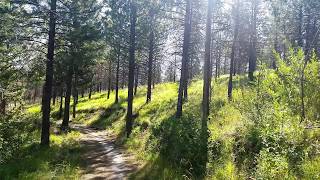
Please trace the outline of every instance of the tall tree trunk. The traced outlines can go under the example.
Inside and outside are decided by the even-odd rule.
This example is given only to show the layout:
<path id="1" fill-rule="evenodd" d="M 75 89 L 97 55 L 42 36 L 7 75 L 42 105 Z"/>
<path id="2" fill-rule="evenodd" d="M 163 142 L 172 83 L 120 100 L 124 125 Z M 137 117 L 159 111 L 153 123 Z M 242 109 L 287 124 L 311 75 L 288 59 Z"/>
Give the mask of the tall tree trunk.
<path id="1" fill-rule="evenodd" d="M 76 118 L 76 112 L 77 100 L 77 96 L 75 93 L 73 96 L 74 103 L 73 101 L 73 118 Z"/>
<path id="2" fill-rule="evenodd" d="M 37 102 L 36 101 L 36 99 L 38 95 L 38 89 L 39 88 L 35 87 L 33 95 L 33 103 Z"/>
<path id="3" fill-rule="evenodd" d="M 46 75 L 45 84 L 43 89 L 42 108 L 42 122 L 41 141 L 41 145 L 45 146 L 49 146 L 50 126 L 50 106 L 52 89 L 53 73 L 54 49 L 55 37 L 56 15 L 55 16 L 56 10 L 56 0 L 51 0 L 50 5 L 49 27 L 49 31 L 48 36 L 49 34 L 48 47 L 46 66 Z"/>
<path id="4" fill-rule="evenodd" d="M 225 52 L 224 57 L 224 68 L 223 71 L 224 69 L 224 74 L 227 74 L 227 52 Z"/>
<path id="5" fill-rule="evenodd" d="M 125 69 L 126 68 L 122 68 L 122 80 L 121 89 L 124 89 L 125 85 L 126 77 L 124 76 L 126 76 L 125 72 L 126 74 Z"/>
<path id="6" fill-rule="evenodd" d="M 111 98 L 110 97 L 111 90 L 112 84 L 111 85 L 112 81 L 111 83 L 112 69 L 112 62 L 113 61 L 109 60 L 109 66 L 108 81 L 108 90 L 107 99 Z"/>
<path id="7" fill-rule="evenodd" d="M 62 118 L 63 108 L 63 88 L 61 85 L 60 94 L 60 101 L 59 114 L 58 119 L 61 119 Z"/>
<path id="8" fill-rule="evenodd" d="M 249 54 L 249 71 L 248 76 L 250 81 L 253 81 L 254 79 L 254 71 L 256 70 L 257 54 L 256 49 L 257 33 L 257 29 L 256 24 L 257 18 L 258 4 L 257 0 L 252 0 L 252 4 L 251 27 L 250 42 L 249 49 L 250 47 Z"/>
<path id="9" fill-rule="evenodd" d="M 212 74 L 211 69 L 211 56 L 210 58 L 211 52 L 211 32 L 212 20 L 211 22 L 212 16 L 212 12 L 213 0 L 209 0 L 207 16 L 206 33 L 205 52 L 205 57 L 203 69 L 204 70 L 203 79 L 204 80 L 203 91 L 202 111 L 202 127 L 206 127 L 207 121 L 207 119 L 209 115 L 209 107 L 210 101 L 209 96 L 210 98 L 211 82 L 211 78 Z"/>
<path id="10" fill-rule="evenodd" d="M 65 101 L 64 116 L 61 128 L 63 130 L 67 130 L 69 126 L 70 107 L 70 103 L 72 88 L 73 69 L 73 64 L 72 62 L 69 66 L 69 67 L 66 80 L 66 90 Z"/>
<path id="11" fill-rule="evenodd" d="M 207 21 L 206 28 L 206 37 L 205 48 L 204 71 L 203 78 L 204 82 L 203 89 L 202 112 L 202 128 L 201 132 L 202 136 L 202 151 L 203 155 L 202 158 L 203 170 L 207 169 L 206 168 L 206 163 L 208 159 L 208 143 L 207 145 L 208 133 L 207 121 L 209 114 L 210 109 L 211 85 L 212 68 L 211 59 L 211 40 L 212 12 L 213 0 L 209 0 L 208 3 Z"/>
<path id="12" fill-rule="evenodd" d="M 120 48 L 120 44 L 118 48 L 117 60 L 116 75 L 115 91 L 115 103 L 116 105 L 119 101 L 119 76 L 120 60 L 120 52 L 121 54 Z"/>
<path id="13" fill-rule="evenodd" d="M 281 55 L 280 53 L 278 41 L 278 33 L 276 33 L 274 43 L 274 50 L 275 52 L 280 54 Z M 272 68 L 275 69 L 277 68 L 276 62 L 276 58 L 274 57 L 272 61 Z"/>
<path id="14" fill-rule="evenodd" d="M 6 101 L 4 97 L 2 97 L 0 103 L 0 114 L 5 115 L 6 113 Z"/>
<path id="15" fill-rule="evenodd" d="M 228 98 L 230 102 L 232 99 L 232 95 L 233 85 L 232 80 L 233 82 L 233 74 L 234 70 L 235 58 L 236 42 L 238 41 L 239 27 L 239 10 L 238 8 L 239 4 L 239 0 L 238 0 L 235 9 L 236 7 L 235 22 L 235 27 L 234 32 L 233 43 L 231 53 L 230 71 L 229 77 L 228 88 Z"/>
<path id="16" fill-rule="evenodd" d="M 221 58 L 222 54 L 221 53 L 221 49 L 219 49 L 218 54 L 218 56 L 216 64 L 216 68 L 217 78 L 219 78 L 221 74 Z"/>
<path id="17" fill-rule="evenodd" d="M 312 16 L 310 11 L 310 7 L 307 6 L 306 9 L 307 19 L 306 34 L 306 38 L 305 51 L 304 49 L 305 56 L 304 65 L 301 73 L 300 86 L 300 91 L 301 109 L 301 122 L 305 120 L 306 116 L 305 111 L 305 83 L 305 70 L 309 61 L 310 61 L 312 44 L 313 42 L 313 38 L 315 38 L 316 37 L 312 37 L 312 31 L 311 22 Z"/>
<path id="18" fill-rule="evenodd" d="M 136 71 L 135 75 L 136 73 L 135 77 L 136 75 L 134 82 L 135 82 L 134 89 L 134 96 L 136 96 L 137 92 L 137 90 L 139 82 L 139 65 L 136 65 Z"/>
<path id="19" fill-rule="evenodd" d="M 188 79 L 192 80 L 194 76 L 193 72 L 194 74 L 193 69 L 194 59 L 192 58 L 190 58 L 188 64 L 189 64 L 188 69 Z"/>
<path id="20" fill-rule="evenodd" d="M 238 62 L 235 55 L 235 57 L 233 63 L 233 76 L 236 76 L 237 70 L 238 65 L 239 61 Z M 239 55 L 236 57 L 239 57 L 240 53 L 239 50 L 237 55 Z"/>
<path id="21" fill-rule="evenodd" d="M 135 31 L 136 25 L 136 21 L 137 17 L 136 6 L 134 0 L 131 0 L 130 4 L 131 8 L 131 12 L 130 21 L 131 22 L 130 29 L 130 40 L 129 59 L 129 68 L 128 87 L 128 103 L 126 121 L 126 127 L 127 137 L 129 137 L 132 131 L 133 121 L 133 93 L 134 79 L 135 59 L 135 51 L 136 29 Z"/>
<path id="22" fill-rule="evenodd" d="M 217 48 L 217 55 L 215 63 L 215 79 L 217 82 L 217 78 L 218 79 L 220 75 L 221 59 L 221 47 L 219 45 L 215 48 Z M 219 36 L 218 40 L 222 39 L 220 37 L 220 33 Z M 211 54 L 210 54 L 211 56 L 213 55 Z M 212 58 L 213 57 L 209 58 L 212 59 Z M 212 42 L 211 45 L 212 47 Z M 211 67 L 213 67 L 212 65 Z"/>
<path id="23" fill-rule="evenodd" d="M 153 30 L 154 15 L 153 8 L 150 12 L 150 27 L 149 44 L 149 49 L 148 66 L 148 72 L 147 89 L 147 98 L 146 102 L 149 103 L 151 101 L 152 89 L 152 82 L 153 72 L 152 74 L 153 69 L 153 65 L 154 47 L 154 28 Z"/>
<path id="24" fill-rule="evenodd" d="M 53 87 L 53 94 L 52 101 L 52 105 L 55 106 L 56 98 L 57 93 L 56 92 L 56 87 Z"/>
<path id="25" fill-rule="evenodd" d="M 306 9 L 307 18 L 306 31 L 305 37 L 306 35 L 305 42 L 306 42 L 305 45 L 305 50 L 304 48 L 305 54 L 305 60 L 308 61 L 310 60 L 310 56 L 312 40 L 313 40 L 311 29 L 312 29 L 311 26 L 311 17 L 312 19 L 310 9 L 308 6 Z"/>
<path id="26" fill-rule="evenodd" d="M 299 7 L 299 15 L 298 19 L 299 17 L 298 32 L 298 46 L 302 48 L 303 46 L 303 3 L 301 3 Z"/>
<path id="27" fill-rule="evenodd" d="M 88 98 L 91 99 L 92 93 L 92 82 L 90 85 Z"/>
<path id="28" fill-rule="evenodd" d="M 78 80 L 77 71 L 73 72 L 75 73 L 74 84 L 74 88 L 73 86 L 74 91 L 73 98 L 74 99 L 73 106 L 73 118 L 76 118 L 76 108 L 78 101 L 78 95 L 77 82 Z"/>
<path id="29" fill-rule="evenodd" d="M 176 82 L 176 62 L 177 64 L 176 59 L 176 53 L 175 55 L 174 64 L 173 69 L 174 67 L 173 76 L 173 82 Z"/>
<path id="30" fill-rule="evenodd" d="M 305 69 L 307 65 L 307 59 L 305 59 L 303 68 L 301 73 L 300 86 L 300 93 L 301 109 L 301 114 L 300 118 L 301 116 L 300 122 L 303 122 L 304 121 L 306 116 L 305 113 L 305 90 L 304 86 L 305 78 Z M 308 58 L 307 56 L 304 58 Z"/>
<path id="31" fill-rule="evenodd" d="M 181 74 L 179 86 L 178 97 L 177 108 L 176 117 L 179 118 L 182 116 L 182 110 L 184 93 L 186 93 L 185 89 L 187 85 L 187 81 L 188 71 L 187 72 L 188 64 L 188 60 L 189 48 L 191 32 L 191 18 L 192 20 L 191 13 L 191 6 L 192 2 L 191 0 L 187 0 L 186 7 L 185 21 L 184 28 L 184 35 L 183 48 L 182 61 Z"/>

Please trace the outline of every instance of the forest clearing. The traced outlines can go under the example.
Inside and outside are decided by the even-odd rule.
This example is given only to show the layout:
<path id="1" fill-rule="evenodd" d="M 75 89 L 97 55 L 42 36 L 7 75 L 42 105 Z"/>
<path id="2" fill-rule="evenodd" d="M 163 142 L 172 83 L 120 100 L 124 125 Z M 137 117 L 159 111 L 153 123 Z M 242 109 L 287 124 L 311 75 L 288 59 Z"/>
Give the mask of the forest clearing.
<path id="1" fill-rule="evenodd" d="M 133 179 L 162 180 L 211 179 L 215 180 L 268 179 L 296 179 L 311 180 L 320 179 L 320 6 L 320 2 L 309 0 L 0 0 L 0 180 L 20 179 L 25 180 L 73 179 L 94 180 L 104 179 L 111 180 Z"/>

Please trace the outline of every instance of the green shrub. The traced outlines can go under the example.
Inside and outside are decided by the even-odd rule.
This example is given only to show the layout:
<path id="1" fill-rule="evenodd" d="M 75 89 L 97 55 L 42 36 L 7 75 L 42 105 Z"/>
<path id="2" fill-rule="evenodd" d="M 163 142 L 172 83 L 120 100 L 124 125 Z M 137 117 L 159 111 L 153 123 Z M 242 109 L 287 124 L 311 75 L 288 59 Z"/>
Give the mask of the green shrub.
<path id="1" fill-rule="evenodd" d="M 303 174 L 303 177 L 305 179 L 320 179 L 320 156 L 312 160 L 305 161 L 302 166 L 304 176 Z"/>
<path id="2" fill-rule="evenodd" d="M 179 119 L 172 118 L 164 121 L 160 124 L 153 127 L 152 132 L 152 138 L 159 139 L 159 143 L 156 150 L 160 152 L 161 157 L 162 157 L 173 165 L 179 167 L 183 170 L 185 175 L 190 176 L 199 176 L 203 175 L 204 169 L 204 164 L 200 162 L 204 155 L 201 151 L 201 140 L 200 133 L 201 131 L 199 122 L 196 118 L 192 117 L 184 116 L 183 118 Z"/>
<path id="3" fill-rule="evenodd" d="M 273 153 L 271 153 L 265 150 L 261 151 L 259 156 L 257 160 L 257 168 L 255 176 L 256 176 L 256 179 L 280 179 L 284 180 L 288 179 L 292 179 L 294 178 L 289 175 L 289 165 L 285 156 L 279 154 Z"/>
<path id="4" fill-rule="evenodd" d="M 16 119 L 17 117 L 10 115 L 6 116 L 1 116 L 0 119 L 0 164 L 11 158 L 19 149 L 23 143 L 22 134 L 21 130 L 23 129 L 21 123 Z"/>
<path id="5" fill-rule="evenodd" d="M 254 174 L 259 179 L 290 179 L 294 176 L 300 178 L 302 174 L 301 165 L 304 161 L 306 153 L 314 153 L 314 148 L 313 144 L 318 144 L 316 139 L 305 135 L 305 127 L 314 125 L 318 122 L 319 106 L 319 94 L 320 88 L 318 75 L 319 69 L 319 63 L 314 56 L 304 69 L 304 56 L 302 50 L 297 51 L 291 50 L 287 59 L 280 59 L 278 56 L 278 68 L 275 70 L 267 70 L 265 66 L 261 66 L 255 83 L 248 89 L 243 90 L 244 94 L 235 102 L 238 109 L 246 117 L 247 121 L 244 128 L 238 130 L 239 132 L 236 137 L 234 147 L 235 160 L 239 168 L 246 171 L 248 176 Z M 306 103 L 302 104 L 301 98 L 302 94 Z M 301 114 L 304 106 L 305 118 Z M 306 74 L 304 80 L 302 73 Z M 300 86 L 303 81 L 305 86 Z"/>

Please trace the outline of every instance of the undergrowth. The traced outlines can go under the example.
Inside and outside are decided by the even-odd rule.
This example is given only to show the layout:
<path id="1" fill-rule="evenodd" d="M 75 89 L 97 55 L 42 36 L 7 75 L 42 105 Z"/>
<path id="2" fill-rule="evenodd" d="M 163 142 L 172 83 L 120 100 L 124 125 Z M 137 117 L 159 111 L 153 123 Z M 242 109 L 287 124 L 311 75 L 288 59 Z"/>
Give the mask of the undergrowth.
<path id="1" fill-rule="evenodd" d="M 114 91 L 108 100 L 105 92 L 95 93 L 90 100 L 88 97 L 80 98 L 77 108 L 77 116 L 72 121 L 78 123 L 82 123 L 95 128 L 112 132 L 116 137 L 116 143 L 126 148 L 129 152 L 133 153 L 142 166 L 137 172 L 131 175 L 130 179 L 279 179 L 320 179 L 320 130 L 312 127 L 319 123 L 318 108 L 319 98 L 318 90 L 320 83 L 316 75 L 319 70 L 318 62 L 313 59 L 306 69 L 306 81 L 308 85 L 306 91 L 306 121 L 301 121 L 299 114 L 299 67 L 299 60 L 301 55 L 292 52 L 291 57 L 286 61 L 279 59 L 279 67 L 276 71 L 264 69 L 262 65 L 254 82 L 249 82 L 245 76 L 234 76 L 234 88 L 232 101 L 228 101 L 226 94 L 227 90 L 228 76 L 223 76 L 214 81 L 211 102 L 211 109 L 208 124 L 209 137 L 208 142 L 208 163 L 203 163 L 202 159 L 204 155 L 200 150 L 201 142 L 201 114 L 202 80 L 193 80 L 189 86 L 189 96 L 185 104 L 182 118 L 178 119 L 175 117 L 178 83 L 165 83 L 157 85 L 153 90 L 151 103 L 146 104 L 146 86 L 139 87 L 134 99 L 134 126 L 132 136 L 127 139 L 125 133 L 126 98 L 127 94 L 126 88 L 119 91 L 119 102 L 115 104 Z M 5 173 L 5 177 L 26 178 L 36 178 L 38 173 L 44 176 L 68 178 L 74 178 L 78 176 L 80 146 L 69 146 L 73 143 L 63 143 L 68 137 L 76 135 L 71 133 L 66 137 L 59 135 L 52 136 L 53 146 L 49 149 L 43 149 L 30 145 L 24 148 L 27 156 L 20 161 L 13 161 L 6 165 L 1 167 L 0 173 Z M 39 106 L 28 107 L 28 113 L 37 114 L 40 110 Z M 59 109 L 57 104 L 53 109 L 53 121 L 57 120 L 54 115 Z M 39 122 L 35 120 L 30 120 L 35 126 L 39 126 Z M 24 166 L 17 167 L 18 162 L 26 162 Z"/>

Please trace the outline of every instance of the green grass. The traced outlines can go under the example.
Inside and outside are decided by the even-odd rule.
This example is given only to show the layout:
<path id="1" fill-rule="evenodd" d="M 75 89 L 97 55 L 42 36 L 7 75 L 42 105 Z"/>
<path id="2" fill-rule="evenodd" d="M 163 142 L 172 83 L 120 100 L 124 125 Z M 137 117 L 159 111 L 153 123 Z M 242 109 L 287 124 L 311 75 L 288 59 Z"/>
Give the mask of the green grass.
<path id="1" fill-rule="evenodd" d="M 134 126 L 132 135 L 128 140 L 125 136 L 125 119 L 127 104 L 126 99 L 127 89 L 120 90 L 119 94 L 120 98 L 118 104 L 114 104 L 115 96 L 113 91 L 109 100 L 106 96 L 106 92 L 92 94 L 91 100 L 87 97 L 80 98 L 77 108 L 77 115 L 75 119 L 71 118 L 72 122 L 82 123 L 95 128 L 112 132 L 117 137 L 116 144 L 123 146 L 128 152 L 133 153 L 142 166 L 137 172 L 131 175 L 130 179 L 184 179 L 188 178 L 199 179 L 202 175 L 204 164 L 200 162 L 204 154 L 200 150 L 201 114 L 202 80 L 193 80 L 189 87 L 189 96 L 183 107 L 183 115 L 181 119 L 175 119 L 178 85 L 174 83 L 165 83 L 157 85 L 152 94 L 152 101 L 146 105 L 146 86 L 138 87 L 138 92 L 134 99 Z M 247 115 L 242 112 L 240 107 L 252 94 L 247 78 L 243 76 L 235 76 L 234 81 L 233 101 L 229 102 L 227 98 L 227 90 L 228 76 L 224 76 L 213 82 L 213 90 L 211 100 L 211 108 L 208 125 L 210 135 L 208 140 L 209 148 L 209 161 L 206 165 L 206 179 L 247 179 L 251 177 L 256 177 L 260 174 L 255 174 L 255 169 L 251 169 L 238 162 L 238 143 L 242 142 L 240 138 L 246 137 L 247 130 L 252 124 Z M 5 166 L 1 166 L 0 173 L 5 173 L 5 177 L 23 179 L 35 179 L 39 177 L 65 179 L 73 179 L 78 177 L 81 171 L 81 147 L 75 138 L 71 138 L 71 145 L 75 142 L 76 146 L 70 146 L 65 141 L 70 137 L 77 137 L 76 133 L 65 135 L 52 135 L 52 145 L 50 149 L 42 149 L 35 145 L 30 145 L 23 150 L 28 157 L 13 161 Z M 314 152 L 313 156 L 318 158 L 305 158 L 297 168 L 301 171 L 302 176 L 287 176 L 291 177 L 310 178 L 318 177 L 319 157 L 317 147 L 308 147 L 308 152 Z M 34 105 L 27 108 L 30 119 L 39 119 L 40 105 Z M 263 173 L 264 169 L 269 167 L 270 154 L 266 154 L 266 158 L 260 157 L 260 161 L 267 164 L 259 169 Z M 304 138 L 317 143 L 319 134 L 310 133 Z M 290 163 L 286 162 L 287 158 L 279 156 L 278 161 L 286 167 L 290 167 Z M 52 107 L 53 112 L 52 121 L 57 121 L 54 115 L 59 111 L 59 105 Z M 239 157 L 245 159 L 254 157 L 254 154 L 249 154 Z M 32 120 L 37 125 L 38 120 Z"/>
<path id="2" fill-rule="evenodd" d="M 9 179 L 7 180 L 16 179 L 78 179 L 80 175 L 81 171 L 81 153 L 84 151 L 77 140 L 79 137 L 79 133 L 73 132 L 66 135 L 51 135 L 51 144 L 49 148 L 41 147 L 37 143 L 31 144 L 23 148 L 19 156 L 8 162 L 0 166 L 0 175 L 1 179 Z"/>
<path id="3" fill-rule="evenodd" d="M 23 143 L 12 159 L 5 163 L 0 165 L 0 179 L 31 179 L 79 179 L 82 167 L 81 155 L 84 151 L 84 147 L 81 146 L 79 142 L 80 133 L 73 131 L 67 134 L 55 134 L 53 130 L 58 128 L 54 121 L 58 120 L 52 118 L 53 122 L 51 130 L 50 141 L 50 147 L 42 147 L 39 145 L 40 137 L 41 120 L 40 105 L 36 104 L 27 106 L 24 114 L 20 120 L 24 127 L 21 136 L 23 139 Z M 52 109 L 58 109 L 57 106 Z"/>

